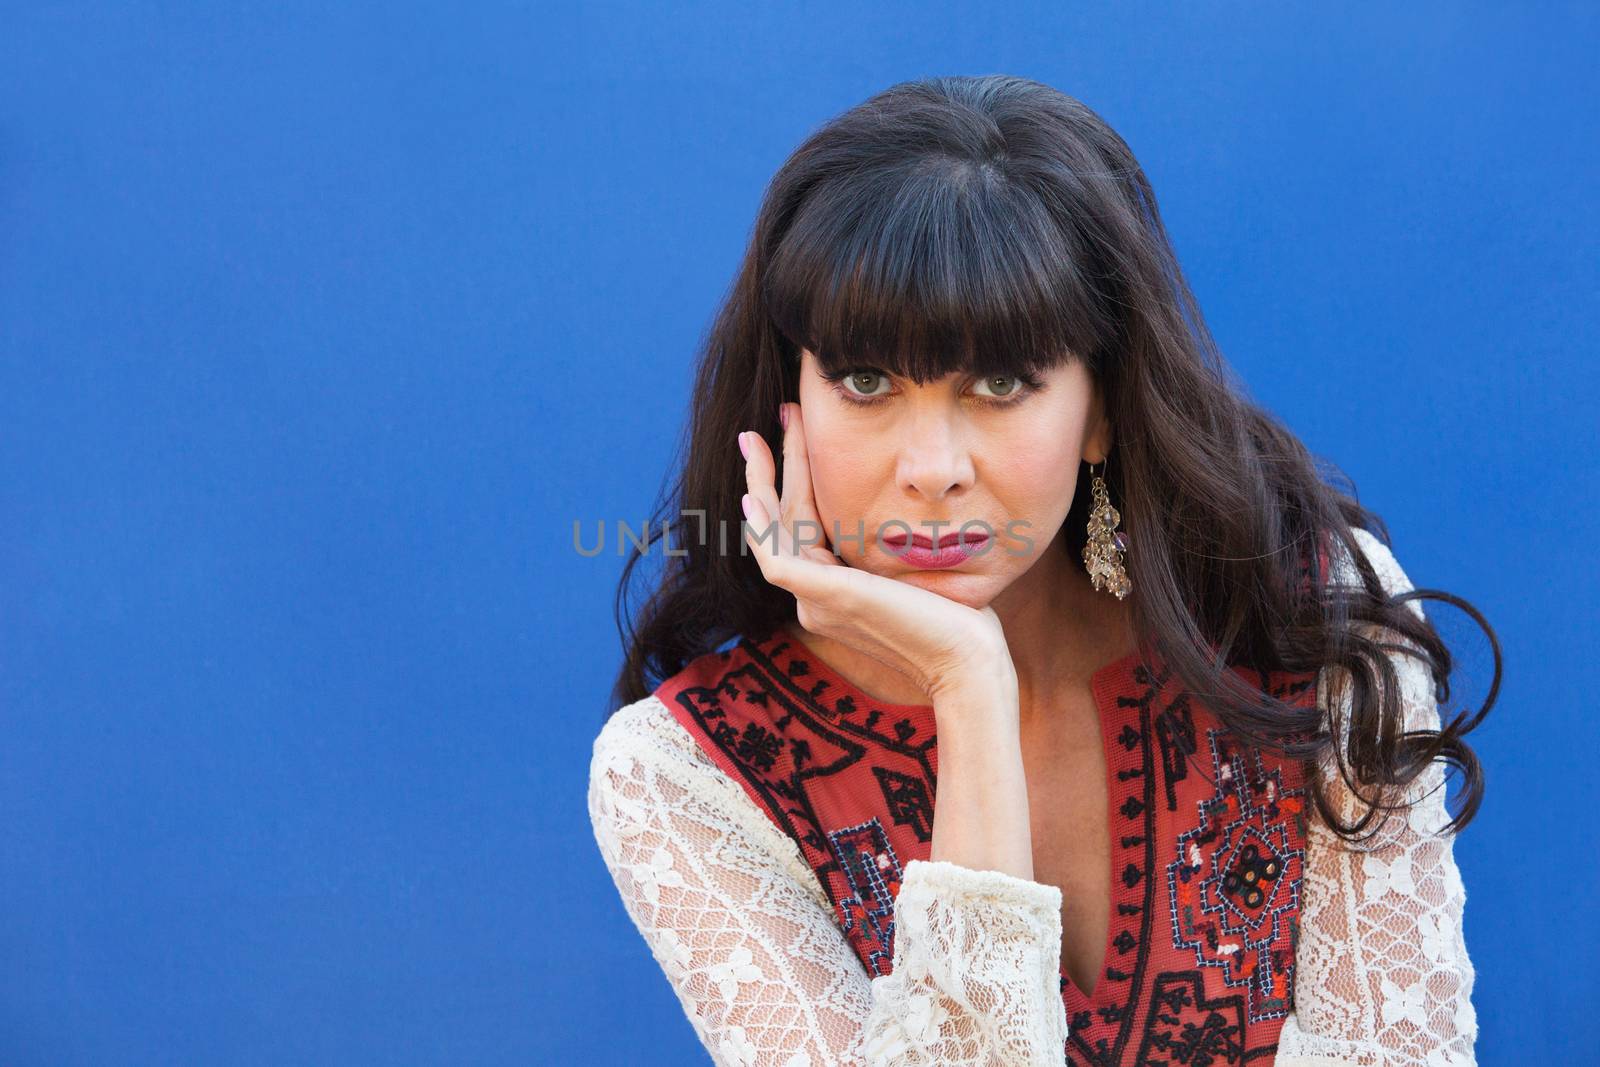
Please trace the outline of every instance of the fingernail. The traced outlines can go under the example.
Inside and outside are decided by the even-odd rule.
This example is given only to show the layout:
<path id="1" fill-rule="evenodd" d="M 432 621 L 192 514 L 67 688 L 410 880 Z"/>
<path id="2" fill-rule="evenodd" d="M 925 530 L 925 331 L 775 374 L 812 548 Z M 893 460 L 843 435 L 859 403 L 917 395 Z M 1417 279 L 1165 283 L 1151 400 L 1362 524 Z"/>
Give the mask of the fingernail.
<path id="1" fill-rule="evenodd" d="M 783 427 L 787 429 L 789 422 L 789 412 L 786 402 L 779 406 L 780 421 Z"/>
<path id="2" fill-rule="evenodd" d="M 749 451 L 744 432 L 740 432 L 738 436 L 738 442 L 741 453 L 746 460 L 748 461 Z"/>

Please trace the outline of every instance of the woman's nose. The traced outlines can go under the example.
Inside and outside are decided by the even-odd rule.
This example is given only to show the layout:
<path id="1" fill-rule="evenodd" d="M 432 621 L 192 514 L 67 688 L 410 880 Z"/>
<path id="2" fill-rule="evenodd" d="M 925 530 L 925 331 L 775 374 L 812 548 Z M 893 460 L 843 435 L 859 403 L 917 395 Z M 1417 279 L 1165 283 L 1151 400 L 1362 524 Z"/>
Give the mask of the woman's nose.
<path id="1" fill-rule="evenodd" d="M 938 411 L 921 411 L 912 415 L 904 428 L 898 459 L 898 482 L 907 493 L 928 500 L 942 500 L 947 494 L 959 492 L 972 484 L 974 471 L 970 449 L 958 416 Z"/>

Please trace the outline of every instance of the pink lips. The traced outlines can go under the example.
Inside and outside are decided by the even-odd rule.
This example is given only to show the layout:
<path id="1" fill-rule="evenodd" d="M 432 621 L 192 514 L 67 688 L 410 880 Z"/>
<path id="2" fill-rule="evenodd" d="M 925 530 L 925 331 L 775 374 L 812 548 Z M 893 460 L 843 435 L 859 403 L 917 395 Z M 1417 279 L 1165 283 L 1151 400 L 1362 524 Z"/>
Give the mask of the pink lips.
<path id="1" fill-rule="evenodd" d="M 897 559 L 923 569 L 939 569 L 957 566 L 984 549 L 987 543 L 987 534 L 969 530 L 964 536 L 960 531 L 941 536 L 937 549 L 928 535 L 913 533 L 911 547 L 906 547 L 906 534 L 898 532 L 884 534 L 882 541 Z"/>

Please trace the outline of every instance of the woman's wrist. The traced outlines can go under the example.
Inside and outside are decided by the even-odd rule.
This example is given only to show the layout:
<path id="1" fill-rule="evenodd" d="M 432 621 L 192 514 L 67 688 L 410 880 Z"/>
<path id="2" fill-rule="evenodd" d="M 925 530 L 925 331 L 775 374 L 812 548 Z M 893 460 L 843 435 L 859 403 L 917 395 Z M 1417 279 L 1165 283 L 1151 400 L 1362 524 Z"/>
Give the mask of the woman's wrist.
<path id="1" fill-rule="evenodd" d="M 1028 881 L 1033 879 L 1032 850 L 1025 770 L 1022 758 L 1015 673 L 1008 660 L 963 673 L 939 693 L 934 705 L 939 742 L 937 792 L 930 857 L 975 869 L 1000 871 Z"/>
<path id="2" fill-rule="evenodd" d="M 961 663 L 944 672 L 930 685 L 929 696 L 942 733 L 947 727 L 957 729 L 967 725 L 991 729 L 997 726 L 1016 727 L 1019 716 L 1019 695 L 1017 675 L 1009 652 L 1002 650 L 976 650 L 965 656 Z"/>
<path id="3" fill-rule="evenodd" d="M 935 708 L 944 699 L 976 693 L 1016 693 L 1016 664 L 1011 663 L 1011 651 L 1002 643 L 980 643 L 971 646 L 955 661 L 943 667 L 928 685 L 928 695 Z"/>

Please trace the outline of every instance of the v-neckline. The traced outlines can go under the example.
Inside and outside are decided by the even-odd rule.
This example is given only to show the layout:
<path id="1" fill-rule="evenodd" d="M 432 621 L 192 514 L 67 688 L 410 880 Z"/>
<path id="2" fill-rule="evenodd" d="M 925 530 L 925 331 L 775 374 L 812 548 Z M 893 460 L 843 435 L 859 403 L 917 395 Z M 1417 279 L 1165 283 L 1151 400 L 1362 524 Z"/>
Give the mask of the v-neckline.
<path id="1" fill-rule="evenodd" d="M 1142 641 L 1134 650 L 1098 667 L 1090 674 L 1090 687 L 1096 712 L 1105 772 L 1108 830 L 1114 818 L 1117 793 L 1112 744 L 1118 739 L 1111 731 L 1126 729 L 1127 723 L 1114 714 L 1118 710 L 1117 697 L 1134 689 L 1134 672 L 1141 663 L 1150 663 L 1153 653 Z M 780 626 L 772 636 L 793 646 L 790 658 L 804 658 L 813 674 L 827 681 L 834 690 L 845 694 L 858 703 L 882 710 L 886 714 L 909 718 L 921 722 L 934 737 L 933 752 L 935 766 L 937 742 L 934 707 L 930 704 L 889 703 L 875 698 L 846 677 L 798 638 L 787 626 Z M 1110 831 L 1111 851 L 1108 869 L 1107 930 L 1098 965 L 1093 993 L 1086 993 L 1065 973 L 1063 946 L 1058 946 L 1058 974 L 1062 983 L 1074 993 L 1081 1007 L 1096 1008 L 1103 1005 L 1112 953 L 1122 928 L 1118 921 L 1118 838 L 1114 829 Z M 1140 873 L 1146 879 L 1151 875 L 1147 868 Z"/>

